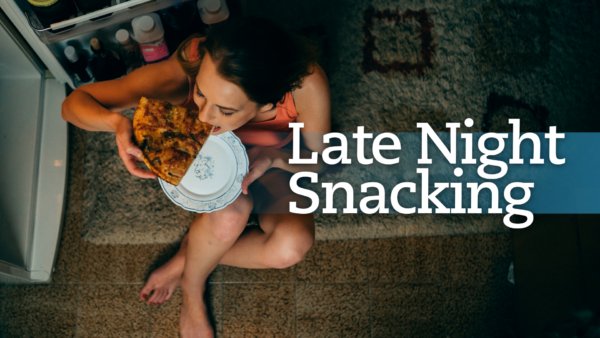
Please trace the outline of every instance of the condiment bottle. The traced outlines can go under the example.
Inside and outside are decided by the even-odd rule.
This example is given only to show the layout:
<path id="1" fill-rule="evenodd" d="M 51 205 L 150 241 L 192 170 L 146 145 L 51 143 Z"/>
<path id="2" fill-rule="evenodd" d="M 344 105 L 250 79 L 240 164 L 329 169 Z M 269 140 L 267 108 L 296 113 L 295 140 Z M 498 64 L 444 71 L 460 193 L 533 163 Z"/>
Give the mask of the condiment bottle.
<path id="1" fill-rule="evenodd" d="M 223 0 L 198 0 L 197 5 L 202 21 L 206 24 L 214 24 L 226 20 L 229 16 L 229 10 L 225 1 Z"/>
<path id="2" fill-rule="evenodd" d="M 164 31 L 159 15 L 154 13 L 135 18 L 132 21 L 132 26 L 135 40 L 139 43 L 142 54 L 146 62 L 149 63 L 161 61 L 165 59 L 169 56 L 169 51 L 164 38 Z"/>
<path id="3" fill-rule="evenodd" d="M 128 69 L 127 72 L 128 73 L 144 65 L 144 60 L 141 53 L 139 46 L 130 36 L 129 32 L 125 29 L 119 29 L 116 34 L 116 38 L 120 45 L 121 54 L 126 65 Z"/>
<path id="4" fill-rule="evenodd" d="M 96 37 L 90 40 L 91 49 L 95 56 L 92 60 L 90 66 L 93 74 L 97 81 L 103 81 L 118 78 L 126 74 L 127 68 L 125 64 L 118 54 L 114 51 L 105 49 L 103 44 Z"/>
<path id="5" fill-rule="evenodd" d="M 181 43 L 192 34 L 202 32 L 205 25 L 201 21 L 196 5 L 196 1 L 184 1 L 186 2 L 179 3 L 160 11 L 160 16 L 165 32 L 165 37 L 171 53 L 178 48 Z"/>
<path id="6" fill-rule="evenodd" d="M 74 73 L 76 81 L 79 84 L 86 83 L 91 81 L 93 77 L 91 72 L 88 66 L 88 60 L 84 57 L 80 57 L 79 53 L 71 46 L 65 47 L 64 53 L 70 63 L 68 68 Z"/>

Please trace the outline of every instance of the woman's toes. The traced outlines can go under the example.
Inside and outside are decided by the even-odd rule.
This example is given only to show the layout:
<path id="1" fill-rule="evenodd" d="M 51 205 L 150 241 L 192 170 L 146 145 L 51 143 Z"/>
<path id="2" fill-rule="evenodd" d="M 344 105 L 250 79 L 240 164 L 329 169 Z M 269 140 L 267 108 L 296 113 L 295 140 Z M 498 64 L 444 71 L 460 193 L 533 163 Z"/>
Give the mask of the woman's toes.
<path id="1" fill-rule="evenodd" d="M 159 292 L 157 291 L 159 290 L 154 290 L 153 294 L 152 295 L 148 301 L 149 304 L 151 304 L 155 303 L 158 297 Z"/>
<path id="2" fill-rule="evenodd" d="M 140 295 L 140 299 L 144 301 L 148 301 L 148 299 L 149 295 L 152 290 L 152 289 L 146 286 L 141 290 Z"/>
<path id="3" fill-rule="evenodd" d="M 169 290 L 167 293 L 165 300 L 166 301 L 168 301 L 171 297 L 173 293 L 174 292 Z"/>
<path id="4" fill-rule="evenodd" d="M 157 297 L 157 302 L 159 305 L 163 303 L 164 303 L 165 298 L 166 294 L 166 291 L 162 290 L 161 291 L 158 298 Z"/>
<path id="5" fill-rule="evenodd" d="M 162 301 L 165 302 L 169 300 L 170 298 L 171 292 L 170 290 L 166 290 Z"/>

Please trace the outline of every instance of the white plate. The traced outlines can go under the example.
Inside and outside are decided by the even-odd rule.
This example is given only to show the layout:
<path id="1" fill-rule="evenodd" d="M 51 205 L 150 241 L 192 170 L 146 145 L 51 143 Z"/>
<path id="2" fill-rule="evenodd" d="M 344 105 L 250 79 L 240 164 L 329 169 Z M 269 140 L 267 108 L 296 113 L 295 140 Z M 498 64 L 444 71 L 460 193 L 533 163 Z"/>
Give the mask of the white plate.
<path id="1" fill-rule="evenodd" d="M 159 178 L 160 185 L 168 197 L 176 204 L 187 210 L 199 213 L 216 211 L 223 208 L 235 200 L 241 192 L 241 183 L 248 171 L 249 162 L 245 148 L 238 137 L 230 131 L 219 135 L 211 135 L 178 186 L 173 185 Z"/>

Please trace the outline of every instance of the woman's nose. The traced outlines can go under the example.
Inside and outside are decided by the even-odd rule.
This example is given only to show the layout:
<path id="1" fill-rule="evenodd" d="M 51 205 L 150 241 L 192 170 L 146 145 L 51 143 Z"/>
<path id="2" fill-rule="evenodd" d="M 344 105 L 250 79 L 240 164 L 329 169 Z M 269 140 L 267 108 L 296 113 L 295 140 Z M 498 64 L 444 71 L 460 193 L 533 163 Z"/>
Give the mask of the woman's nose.
<path id="1" fill-rule="evenodd" d="M 212 121 L 212 116 L 211 116 L 209 107 L 205 104 L 204 106 L 200 107 L 199 114 L 199 119 L 200 121 L 210 123 L 211 119 Z"/>

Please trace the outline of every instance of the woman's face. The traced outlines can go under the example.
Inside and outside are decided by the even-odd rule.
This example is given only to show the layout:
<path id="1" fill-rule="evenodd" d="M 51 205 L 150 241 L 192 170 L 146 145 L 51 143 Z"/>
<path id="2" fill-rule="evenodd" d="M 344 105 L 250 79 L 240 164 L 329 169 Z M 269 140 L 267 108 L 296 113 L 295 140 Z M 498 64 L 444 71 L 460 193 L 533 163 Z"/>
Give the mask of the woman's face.
<path id="1" fill-rule="evenodd" d="M 199 109 L 199 119 L 204 122 L 214 125 L 213 134 L 216 135 L 239 128 L 262 112 L 268 111 L 273 106 L 269 104 L 263 107 L 259 107 L 255 102 L 251 101 L 240 87 L 235 84 L 224 79 L 219 73 L 209 54 L 205 53 L 200 69 L 196 78 L 194 92 L 194 101 L 197 105 Z"/>

